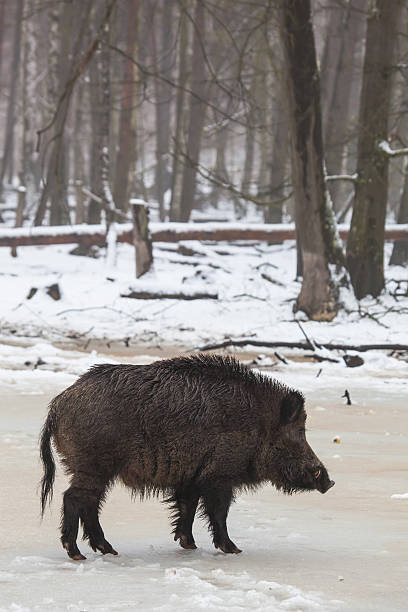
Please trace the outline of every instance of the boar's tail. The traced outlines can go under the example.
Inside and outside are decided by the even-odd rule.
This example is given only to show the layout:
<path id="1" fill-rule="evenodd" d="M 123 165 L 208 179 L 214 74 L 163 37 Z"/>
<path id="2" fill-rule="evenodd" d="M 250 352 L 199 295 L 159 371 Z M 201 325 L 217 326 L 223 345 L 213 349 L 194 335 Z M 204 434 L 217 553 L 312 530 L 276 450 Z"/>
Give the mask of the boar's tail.
<path id="1" fill-rule="evenodd" d="M 53 487 L 55 476 L 55 464 L 52 451 L 51 443 L 51 439 L 53 435 L 53 418 L 49 415 L 42 429 L 40 440 L 40 456 L 43 464 L 44 474 L 41 483 L 41 515 L 43 517 L 48 497 L 50 502 L 53 494 Z"/>

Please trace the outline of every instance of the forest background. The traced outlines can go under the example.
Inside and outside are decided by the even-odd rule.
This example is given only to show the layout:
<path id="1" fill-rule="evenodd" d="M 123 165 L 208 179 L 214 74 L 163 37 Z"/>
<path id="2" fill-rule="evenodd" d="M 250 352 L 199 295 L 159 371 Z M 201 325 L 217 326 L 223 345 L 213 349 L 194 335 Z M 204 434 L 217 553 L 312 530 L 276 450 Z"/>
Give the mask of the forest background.
<path id="1" fill-rule="evenodd" d="M 386 220 L 408 223 L 407 105 L 408 53 L 408 7 L 400 0 L 298 0 L 280 1 L 143 0 L 0 0 L 0 119 L 1 131 L 0 196 L 6 225 L 61 225 L 127 221 L 132 197 L 148 201 L 157 220 L 186 222 L 204 210 L 217 219 L 257 220 L 269 224 L 295 220 L 298 256 L 297 275 L 304 280 L 295 307 L 316 320 L 330 320 L 337 314 L 339 285 L 349 283 L 358 299 L 367 295 L 378 296 L 384 289 L 384 229 Z M 395 242 L 390 263 L 404 265 L 408 262 L 408 242 Z M 351 221 L 346 249 L 338 238 L 336 222 Z M 11 194 L 19 195 L 9 216 Z"/>

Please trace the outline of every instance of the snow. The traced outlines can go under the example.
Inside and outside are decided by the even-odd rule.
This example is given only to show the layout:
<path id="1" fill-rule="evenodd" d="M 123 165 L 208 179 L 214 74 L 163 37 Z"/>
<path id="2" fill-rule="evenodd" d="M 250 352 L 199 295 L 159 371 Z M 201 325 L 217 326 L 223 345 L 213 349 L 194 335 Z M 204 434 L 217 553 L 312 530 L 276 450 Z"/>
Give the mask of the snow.
<path id="1" fill-rule="evenodd" d="M 166 512 L 156 500 L 131 505 L 125 490 L 115 486 L 103 511 L 102 524 L 120 555 L 103 557 L 84 548 L 87 560 L 80 563 L 68 560 L 58 541 L 59 507 L 64 475 L 58 466 L 56 497 L 41 526 L 38 519 L 38 498 L 35 489 L 40 477 L 37 441 L 49 399 L 95 363 L 116 362 L 146 363 L 211 342 L 244 337 L 255 340 L 304 342 L 297 320 L 314 343 L 408 343 L 407 297 L 383 293 L 379 299 L 367 298 L 358 303 L 347 289 L 340 290 L 344 307 L 332 323 L 316 323 L 291 310 L 301 285 L 295 278 L 296 255 L 293 242 L 276 245 L 261 243 L 182 243 L 196 253 L 189 257 L 177 252 L 177 245 L 154 243 L 154 271 L 135 281 L 134 249 L 128 244 L 118 244 L 116 267 L 108 266 L 102 249 L 99 260 L 69 255 L 72 245 L 18 248 L 18 258 L 12 258 L 8 248 L 0 248 L 0 451 L 2 456 L 0 510 L 0 612 L 93 612 L 137 610 L 172 612 L 198 610 L 243 612 L 247 610 L 274 612 L 287 611 L 383 610 L 389 600 L 395 611 L 403 611 L 407 594 L 401 586 L 405 573 L 402 505 L 389 499 L 407 499 L 405 491 L 407 363 L 380 350 L 362 353 L 365 363 L 359 368 L 347 368 L 339 351 L 317 348 L 319 355 L 338 359 L 337 363 L 305 361 L 302 350 L 276 349 L 287 361 L 286 366 L 270 350 L 248 346 L 239 353 L 241 359 L 306 394 L 311 445 L 326 462 L 337 484 L 326 496 L 283 497 L 269 488 L 238 498 L 229 518 L 232 536 L 244 551 L 240 556 L 224 555 L 213 550 L 207 530 L 197 520 L 197 551 L 183 551 L 171 540 Z M 218 293 L 218 300 L 137 300 L 120 297 L 130 287 L 138 290 Z M 395 288 L 392 278 L 408 284 L 408 270 L 386 267 L 387 289 Z M 44 289 L 52 283 L 59 283 L 62 299 L 55 302 Z M 342 396 L 346 388 L 351 393 L 351 407 Z M 39 289 L 29 301 L 26 297 L 33 286 Z M 277 284 L 261 278 L 265 270 Z M 333 445 L 335 435 L 342 444 Z"/>
<path id="2" fill-rule="evenodd" d="M 339 610 L 339 601 L 325 601 L 318 593 L 308 593 L 290 585 L 283 585 L 273 581 L 257 580 L 246 571 L 236 572 L 226 569 L 208 567 L 204 570 L 178 565 L 166 567 L 159 563 L 146 563 L 146 559 L 134 559 L 124 556 L 117 559 L 93 555 L 86 563 L 75 564 L 69 561 L 56 561 L 52 558 L 40 556 L 15 557 L 11 562 L 8 570 L 0 579 L 4 581 L 19 582 L 27 588 L 38 589 L 37 580 L 43 583 L 41 602 L 28 607 L 14 602 L 5 608 L 0 605 L 0 612 L 69 611 L 85 612 L 89 611 L 152 610 L 159 612 L 189 611 L 199 609 L 239 612 L 246 610 L 274 612 L 289 610 L 298 612 Z M 61 605 L 51 584 L 46 588 L 50 578 L 56 580 L 58 575 L 63 575 L 66 590 L 76 583 L 81 583 L 83 599 L 71 599 L 72 603 Z M 86 596 L 87 588 L 96 582 L 100 584 L 100 591 L 105 595 L 104 584 L 109 584 L 114 596 L 109 604 L 100 602 L 100 597 Z M 206 565 L 208 555 L 203 555 L 204 559 L 191 565 Z M 91 603 L 93 598 L 98 603 Z"/>
<path id="3" fill-rule="evenodd" d="M 42 236 L 69 235 L 73 233 L 77 234 L 100 233 L 106 233 L 106 226 L 103 224 L 76 224 L 78 225 L 56 226 L 28 226 L 17 228 L 0 227 L 0 237 L 11 238 L 18 236 L 28 237 L 33 236 Z M 123 231 L 132 231 L 132 223 L 127 223 L 120 226 Z"/>
<path id="4" fill-rule="evenodd" d="M 291 223 L 271 224 L 242 222 L 238 223 L 228 222 L 207 222 L 203 225 L 199 223 L 155 222 L 149 222 L 150 231 L 154 234 L 164 231 L 170 231 L 182 234 L 189 231 L 211 232 L 219 230 L 233 231 L 238 230 L 243 232 L 252 230 L 290 232 L 295 230 L 295 225 Z M 6 238 L 38 236 L 54 236 L 58 235 L 103 233 L 107 230 L 105 224 L 73 224 L 65 226 L 28 226 L 16 228 L 4 227 L 0 227 L 0 238 Z M 408 224 L 386 224 L 386 231 L 408 231 Z M 118 225 L 118 230 L 122 233 L 133 231 L 133 223 L 122 223 Z M 344 232 L 349 230 L 349 224 L 337 224 L 338 231 Z M 134 200 L 135 203 L 140 202 L 146 204 L 143 200 Z"/>
<path id="5" fill-rule="evenodd" d="M 134 278 L 134 248 L 126 244 L 118 244 L 116 269 L 107 268 L 105 257 L 94 259 L 69 255 L 70 245 L 18 248 L 18 258 L 12 258 L 8 248 L 0 248 L 1 291 L 0 316 L 1 334 L 5 337 L 40 337 L 55 341 L 76 335 L 75 345 L 84 347 L 89 340 L 115 340 L 123 343 L 125 339 L 139 350 L 153 341 L 170 346 L 182 346 L 186 349 L 227 338 L 251 338 L 258 340 L 304 342 L 304 337 L 295 319 L 302 319 L 302 326 L 310 339 L 319 343 L 391 343 L 408 344 L 407 297 L 394 297 L 385 293 L 377 299 L 369 297 L 358 303 L 349 290 L 341 289 L 341 300 L 345 307 L 331 323 L 310 322 L 300 313 L 293 315 L 292 308 L 300 289 L 300 284 L 295 278 L 295 247 L 290 241 L 280 245 L 268 245 L 264 243 L 250 243 L 241 246 L 225 243 L 205 243 L 199 250 L 202 256 L 186 257 L 174 251 L 177 246 L 164 243 L 154 243 L 154 270 L 138 280 Z M 183 287 L 186 292 L 218 292 L 218 300 L 137 300 L 120 297 L 130 287 L 165 290 Z M 387 267 L 388 288 L 395 288 L 392 278 L 408 283 L 408 270 L 400 267 Z M 44 289 L 52 283 L 59 283 L 63 299 L 54 302 Z M 376 358 L 381 360 L 382 356 L 366 353 L 363 358 L 373 363 Z M 260 276 L 265 269 L 279 284 L 271 282 Z M 31 286 L 39 289 L 31 300 L 26 299 Z M 339 355 L 330 350 L 332 358 Z M 190 246 L 196 249 L 196 241 Z"/>
<path id="6" fill-rule="evenodd" d="M 394 149 L 391 148 L 388 142 L 383 140 L 378 143 L 378 148 L 382 151 L 387 155 L 391 157 L 400 156 L 407 156 L 408 154 L 408 148 Z"/>

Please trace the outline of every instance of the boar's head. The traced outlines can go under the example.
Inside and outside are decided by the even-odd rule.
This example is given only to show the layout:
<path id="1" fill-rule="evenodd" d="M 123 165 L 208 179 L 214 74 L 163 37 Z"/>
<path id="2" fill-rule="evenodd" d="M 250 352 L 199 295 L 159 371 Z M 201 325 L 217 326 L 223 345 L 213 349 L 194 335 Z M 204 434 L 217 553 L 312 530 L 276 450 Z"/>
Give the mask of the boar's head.
<path id="1" fill-rule="evenodd" d="M 304 399 L 301 393 L 291 390 L 282 401 L 280 409 L 280 422 L 276 437 L 272 444 L 273 477 L 272 482 L 276 487 L 286 493 L 290 494 L 300 491 L 317 490 L 323 494 L 335 484 L 329 477 L 326 469 L 310 447 L 306 439 L 305 431 L 306 413 L 304 409 Z"/>

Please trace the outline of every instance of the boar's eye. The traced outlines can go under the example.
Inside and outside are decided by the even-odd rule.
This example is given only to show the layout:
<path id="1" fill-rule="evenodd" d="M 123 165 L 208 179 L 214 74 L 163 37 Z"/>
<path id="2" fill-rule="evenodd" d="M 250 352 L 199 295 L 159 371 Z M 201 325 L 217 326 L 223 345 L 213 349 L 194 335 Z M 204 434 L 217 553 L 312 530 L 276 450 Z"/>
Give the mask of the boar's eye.
<path id="1" fill-rule="evenodd" d="M 321 473 L 321 469 L 317 469 L 314 473 L 314 476 L 317 480 L 320 477 Z"/>

